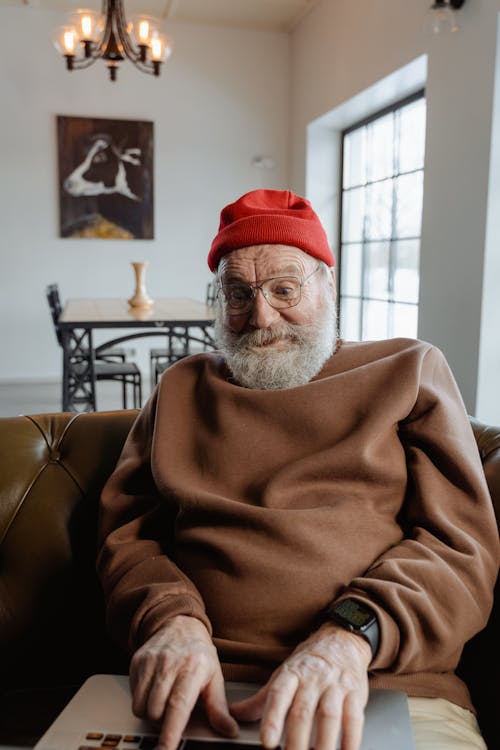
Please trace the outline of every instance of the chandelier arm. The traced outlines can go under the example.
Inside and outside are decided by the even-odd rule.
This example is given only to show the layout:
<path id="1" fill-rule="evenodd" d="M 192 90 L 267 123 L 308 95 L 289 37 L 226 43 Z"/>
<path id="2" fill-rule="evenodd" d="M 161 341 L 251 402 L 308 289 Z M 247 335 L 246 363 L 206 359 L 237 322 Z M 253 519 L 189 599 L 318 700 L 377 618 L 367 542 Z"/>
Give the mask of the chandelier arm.
<path id="1" fill-rule="evenodd" d="M 115 8 L 116 31 L 123 48 L 124 53 L 129 60 L 135 64 L 140 60 L 140 52 L 136 50 L 130 39 L 126 26 L 126 20 L 123 7 L 123 0 L 115 0 L 116 3 Z"/>
<path id="2" fill-rule="evenodd" d="M 103 34 L 98 46 L 99 55 L 102 59 L 117 62 L 123 58 L 117 45 L 113 22 L 116 0 L 103 0 L 103 10 L 105 26 Z"/>
<path id="3" fill-rule="evenodd" d="M 109 2 L 109 0 L 103 0 L 103 6 L 104 28 L 101 38 L 98 45 L 96 45 L 96 49 L 101 57 L 103 52 L 106 48 L 109 42 L 110 37 L 112 32 L 112 3 Z"/>
<path id="4" fill-rule="evenodd" d="M 85 58 L 74 58 L 72 62 L 72 68 L 75 70 L 79 70 L 87 68 L 94 64 L 95 60 L 100 59 L 100 54 L 93 54 L 89 57 Z"/>
<path id="5" fill-rule="evenodd" d="M 91 44 L 90 49 L 90 54 L 82 59 L 74 60 L 73 65 L 74 69 L 83 69 L 92 65 L 97 59 L 101 59 L 103 50 L 106 48 L 109 38 L 109 34 L 107 34 L 107 25 L 106 25 L 98 41 Z M 103 5 L 105 4 L 105 0 L 103 0 Z"/>
<path id="6" fill-rule="evenodd" d="M 139 60 L 131 60 L 132 63 L 142 72 L 158 76 L 157 68 L 159 72 L 159 65 L 162 63 L 158 63 L 158 65 L 155 65 L 155 61 L 143 62 Z"/>

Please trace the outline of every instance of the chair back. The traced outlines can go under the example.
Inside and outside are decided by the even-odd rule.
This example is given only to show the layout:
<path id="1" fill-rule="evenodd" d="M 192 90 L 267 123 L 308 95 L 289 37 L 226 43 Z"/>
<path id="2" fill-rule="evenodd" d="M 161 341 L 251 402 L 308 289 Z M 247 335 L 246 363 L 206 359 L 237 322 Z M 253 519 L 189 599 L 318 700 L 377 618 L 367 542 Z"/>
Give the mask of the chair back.
<path id="1" fill-rule="evenodd" d="M 59 325 L 59 320 L 62 310 L 62 306 L 60 298 L 59 289 L 57 284 L 51 284 L 46 287 L 46 295 L 49 306 L 58 344 L 62 347 L 62 337 Z"/>
<path id="2" fill-rule="evenodd" d="M 215 282 L 210 282 L 207 284 L 206 299 L 206 305 L 211 306 L 215 303 L 217 296 L 217 288 Z"/>

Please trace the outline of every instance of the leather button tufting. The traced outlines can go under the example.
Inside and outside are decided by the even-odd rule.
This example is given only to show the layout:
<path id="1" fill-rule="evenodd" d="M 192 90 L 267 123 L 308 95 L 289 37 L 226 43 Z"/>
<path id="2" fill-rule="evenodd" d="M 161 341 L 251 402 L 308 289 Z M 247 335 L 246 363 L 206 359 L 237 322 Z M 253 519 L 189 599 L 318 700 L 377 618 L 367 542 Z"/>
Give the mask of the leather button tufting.
<path id="1" fill-rule="evenodd" d="M 49 462 L 52 463 L 59 463 L 61 458 L 61 453 L 57 450 L 52 450 L 50 455 Z"/>

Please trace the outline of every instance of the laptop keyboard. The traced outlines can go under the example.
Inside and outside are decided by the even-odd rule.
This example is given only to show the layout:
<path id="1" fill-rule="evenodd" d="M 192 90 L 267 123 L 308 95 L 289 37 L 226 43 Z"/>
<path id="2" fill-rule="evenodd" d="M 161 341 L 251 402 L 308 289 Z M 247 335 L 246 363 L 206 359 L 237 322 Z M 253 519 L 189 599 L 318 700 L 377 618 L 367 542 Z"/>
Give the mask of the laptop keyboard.
<path id="1" fill-rule="evenodd" d="M 124 735 L 90 731 L 85 736 L 85 744 L 80 745 L 78 750 L 124 750 L 126 747 L 130 750 L 154 750 L 157 744 L 158 739 L 158 735 L 126 734 Z"/>
<path id="2" fill-rule="evenodd" d="M 144 734 L 122 734 L 91 731 L 85 735 L 84 741 L 77 750 L 155 750 L 158 740 L 158 735 Z M 208 741 L 189 739 L 183 739 L 180 744 L 178 750 L 208 750 L 228 750 L 262 750 L 262 746 L 258 744 L 239 743 L 235 741 L 213 740 Z"/>

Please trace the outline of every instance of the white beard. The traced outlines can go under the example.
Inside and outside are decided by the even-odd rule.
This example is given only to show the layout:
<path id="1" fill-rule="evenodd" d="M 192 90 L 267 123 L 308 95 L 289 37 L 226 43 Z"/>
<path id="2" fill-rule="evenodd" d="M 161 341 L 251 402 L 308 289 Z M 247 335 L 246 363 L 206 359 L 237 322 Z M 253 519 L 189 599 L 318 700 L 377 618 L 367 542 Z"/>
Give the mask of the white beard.
<path id="1" fill-rule="evenodd" d="M 222 305 L 217 306 L 215 325 L 215 336 L 218 346 L 225 354 L 227 363 L 237 383 L 248 388 L 265 390 L 291 388 L 307 383 L 317 374 L 336 349 L 336 313 L 334 299 L 328 295 L 325 299 L 323 309 L 315 323 L 304 325 L 297 325 L 284 322 L 272 327 L 241 334 L 233 333 L 224 325 Z M 279 350 L 264 345 L 283 338 L 287 338 L 287 349 Z"/>

